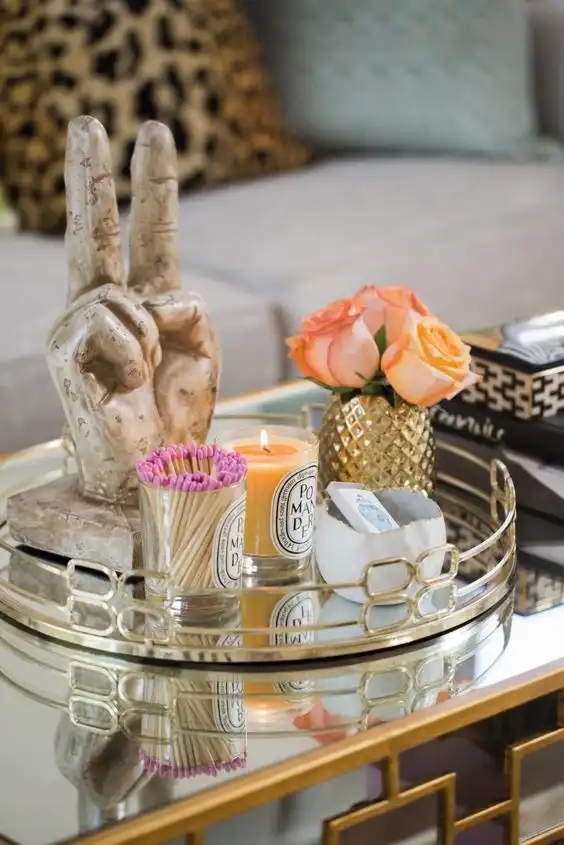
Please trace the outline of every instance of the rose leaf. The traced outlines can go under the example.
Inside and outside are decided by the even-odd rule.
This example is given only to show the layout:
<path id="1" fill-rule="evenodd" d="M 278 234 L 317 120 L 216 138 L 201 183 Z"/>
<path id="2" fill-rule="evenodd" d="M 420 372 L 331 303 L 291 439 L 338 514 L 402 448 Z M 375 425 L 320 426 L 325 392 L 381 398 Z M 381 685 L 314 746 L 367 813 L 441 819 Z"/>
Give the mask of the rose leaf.
<path id="1" fill-rule="evenodd" d="M 374 335 L 374 340 L 379 352 L 381 358 L 385 351 L 387 346 L 387 342 L 386 331 L 385 325 L 382 325 Z"/>
<path id="2" fill-rule="evenodd" d="M 317 380 L 310 376 L 306 376 L 305 379 L 324 389 L 335 393 L 344 395 L 350 393 L 352 389 L 350 387 L 338 386 L 330 386 L 323 383 Z"/>

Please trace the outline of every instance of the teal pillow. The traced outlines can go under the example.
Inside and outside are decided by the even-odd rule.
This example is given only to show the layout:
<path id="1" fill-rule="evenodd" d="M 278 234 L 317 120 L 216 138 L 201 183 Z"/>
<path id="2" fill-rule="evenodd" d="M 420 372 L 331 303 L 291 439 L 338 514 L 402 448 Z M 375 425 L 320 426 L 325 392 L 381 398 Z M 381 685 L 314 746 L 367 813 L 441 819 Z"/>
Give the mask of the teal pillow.
<path id="1" fill-rule="evenodd" d="M 324 149 L 385 149 L 397 151 L 460 152 L 502 156 L 544 154 L 551 148 L 536 142 L 537 126 L 532 91 L 529 33 L 526 0 L 246 0 L 245 6 L 263 43 L 265 57 L 283 103 L 286 120 L 302 138 Z"/>

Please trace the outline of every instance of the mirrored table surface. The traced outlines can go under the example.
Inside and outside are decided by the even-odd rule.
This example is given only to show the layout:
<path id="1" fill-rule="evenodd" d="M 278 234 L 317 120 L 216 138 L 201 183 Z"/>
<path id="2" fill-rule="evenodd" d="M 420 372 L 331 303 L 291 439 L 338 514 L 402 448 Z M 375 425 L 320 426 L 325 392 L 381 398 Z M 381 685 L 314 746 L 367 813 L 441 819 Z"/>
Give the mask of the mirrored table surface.
<path id="1" fill-rule="evenodd" d="M 297 764 L 309 751 L 330 752 L 333 745 L 368 731 L 375 738 L 393 724 L 424 711 L 436 711 L 473 691 L 485 697 L 492 684 L 512 682 L 523 672 L 537 670 L 550 661 L 564 658 L 564 642 L 553 634 L 564 625 L 564 607 L 526 618 L 514 617 L 509 599 L 487 616 L 431 641 L 364 660 L 252 669 L 149 665 L 69 648 L 32 635 L 0 619 L 0 700 L 4 764 L 0 778 L 0 835 L 23 845 L 46 845 L 109 829 L 118 821 L 134 818 L 219 787 L 216 800 L 221 803 L 221 790 L 236 780 L 242 781 L 277 764 Z M 365 799 L 370 779 L 361 767 L 346 802 Z"/>

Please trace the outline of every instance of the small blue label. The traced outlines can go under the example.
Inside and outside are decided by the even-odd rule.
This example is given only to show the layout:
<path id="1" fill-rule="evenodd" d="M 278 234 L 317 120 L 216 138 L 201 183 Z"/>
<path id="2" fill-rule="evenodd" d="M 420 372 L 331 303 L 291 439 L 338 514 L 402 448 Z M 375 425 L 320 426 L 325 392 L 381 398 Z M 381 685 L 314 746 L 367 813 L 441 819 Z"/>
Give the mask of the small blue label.
<path id="1" fill-rule="evenodd" d="M 389 530 L 395 526 L 389 514 L 374 503 L 360 494 L 356 496 L 356 504 L 358 513 L 369 523 L 379 531 L 384 531 Z"/>

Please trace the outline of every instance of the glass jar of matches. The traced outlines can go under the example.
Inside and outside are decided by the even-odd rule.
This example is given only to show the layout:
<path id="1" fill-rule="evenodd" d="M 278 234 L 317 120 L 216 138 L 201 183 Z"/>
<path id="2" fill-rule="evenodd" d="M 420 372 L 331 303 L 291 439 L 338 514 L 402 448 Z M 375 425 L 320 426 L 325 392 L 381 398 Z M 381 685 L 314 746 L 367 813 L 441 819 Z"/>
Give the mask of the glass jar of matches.
<path id="1" fill-rule="evenodd" d="M 142 527 L 143 568 L 155 572 L 155 578 L 145 577 L 147 597 L 169 611 L 175 623 L 182 626 L 222 627 L 235 621 L 239 613 L 239 597 L 232 592 L 241 585 L 246 494 L 247 460 L 237 453 L 212 445 L 193 445 L 170 446 L 158 449 L 147 458 L 137 463 Z"/>

